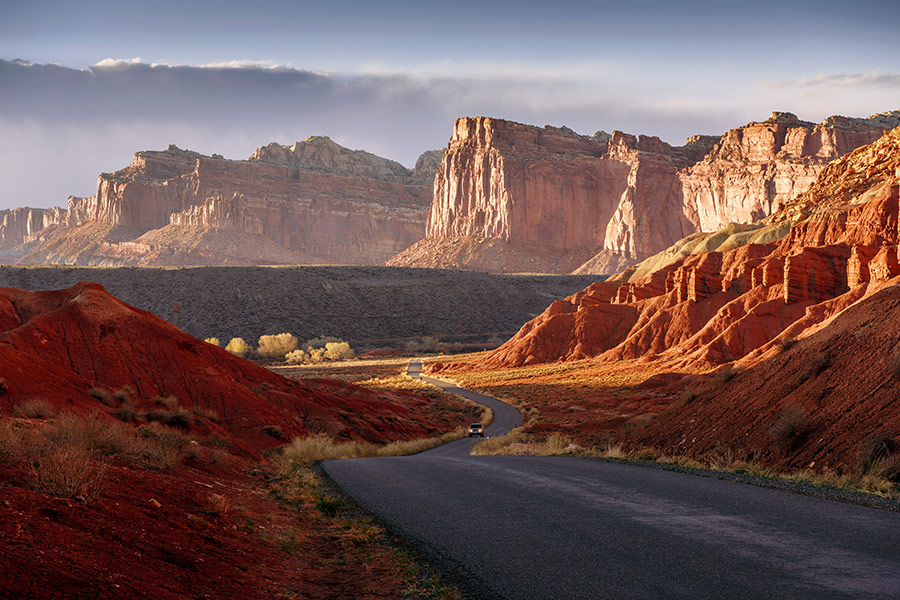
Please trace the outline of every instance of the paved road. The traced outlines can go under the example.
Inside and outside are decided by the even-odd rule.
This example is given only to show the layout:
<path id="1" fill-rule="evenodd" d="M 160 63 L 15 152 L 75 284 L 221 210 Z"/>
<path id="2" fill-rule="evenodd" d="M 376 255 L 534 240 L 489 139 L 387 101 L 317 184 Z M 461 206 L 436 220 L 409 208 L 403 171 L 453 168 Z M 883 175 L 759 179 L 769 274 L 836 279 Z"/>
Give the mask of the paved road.
<path id="1" fill-rule="evenodd" d="M 477 597 L 504 599 L 755 598 L 775 599 L 880 598 L 900 599 L 900 516 L 894 513 L 736 483 L 647 468 L 567 457 L 479 457 L 466 455 L 467 440 L 462 440 L 410 457 L 328 461 L 323 466 L 337 484 L 394 529 L 424 549 L 432 559 L 458 572 Z M 491 433 L 517 422 L 508 409 L 494 409 L 498 416 Z"/>

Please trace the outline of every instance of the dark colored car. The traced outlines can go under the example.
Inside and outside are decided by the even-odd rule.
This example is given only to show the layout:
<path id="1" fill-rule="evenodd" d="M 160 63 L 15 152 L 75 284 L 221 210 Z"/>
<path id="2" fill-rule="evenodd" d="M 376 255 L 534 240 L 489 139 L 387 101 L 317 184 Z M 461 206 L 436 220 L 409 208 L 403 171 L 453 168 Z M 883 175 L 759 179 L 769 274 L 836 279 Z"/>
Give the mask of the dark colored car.
<path id="1" fill-rule="evenodd" d="M 484 437 L 484 426 L 480 423 L 474 423 L 469 426 L 467 436 L 471 437 L 475 436 Z"/>

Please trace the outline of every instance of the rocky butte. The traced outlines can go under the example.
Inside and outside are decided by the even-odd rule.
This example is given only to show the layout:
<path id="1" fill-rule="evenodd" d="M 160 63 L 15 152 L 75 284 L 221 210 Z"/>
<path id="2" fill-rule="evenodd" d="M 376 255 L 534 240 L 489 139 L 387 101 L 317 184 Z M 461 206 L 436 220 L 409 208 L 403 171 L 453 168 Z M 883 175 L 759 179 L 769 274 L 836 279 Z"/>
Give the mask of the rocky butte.
<path id="1" fill-rule="evenodd" d="M 510 366 L 581 358 L 667 360 L 681 367 L 707 368 L 738 360 L 750 364 L 784 341 L 803 337 L 851 305 L 895 283 L 900 272 L 898 212 L 900 208 L 900 126 L 825 167 L 810 188 L 761 222 L 742 226 L 731 224 L 714 233 L 696 233 L 640 264 L 564 300 L 556 301 L 541 315 L 525 325 L 514 338 L 486 357 L 487 364 Z"/>
<path id="2" fill-rule="evenodd" d="M 113 265 L 268 264 L 305 263 L 378 264 L 420 239 L 424 233 L 434 173 L 441 160 L 441 151 L 425 152 L 412 170 L 364 151 L 346 149 L 326 137 L 311 137 L 287 147 L 274 143 L 259 148 L 248 160 L 227 160 L 217 155 L 207 156 L 170 146 L 167 150 L 138 152 L 129 168 L 99 176 L 96 196 L 85 198 L 70 197 L 68 209 L 18 209 L 0 214 L 0 254 L 8 262 Z"/>
<path id="3" fill-rule="evenodd" d="M 587 138 L 566 128 L 536 127 L 485 117 L 458 119 L 437 175 L 426 238 L 389 261 L 391 265 L 463 268 L 501 272 L 553 272 L 612 273 L 652 256 L 692 233 L 715 231 L 729 223 L 749 223 L 768 216 L 807 190 L 829 162 L 879 138 L 884 131 L 900 125 L 900 110 L 865 118 L 830 117 L 818 124 L 802 121 L 790 113 L 774 113 L 770 119 L 728 131 L 723 137 L 693 136 L 676 148 L 655 137 L 599 132 Z"/>
<path id="4" fill-rule="evenodd" d="M 507 343 L 472 364 L 434 364 L 433 371 L 474 369 L 503 370 L 524 365 L 586 359 L 577 369 L 592 363 L 634 361 L 633 368 L 657 372 L 636 384 L 594 389 L 581 395 L 584 405 L 598 407 L 582 427 L 618 429 L 625 443 L 729 466 L 734 461 L 750 461 L 792 471 L 851 474 L 897 480 L 900 443 L 900 258 L 900 132 L 899 128 L 827 165 L 809 189 L 762 221 L 747 225 L 730 224 L 712 233 L 695 233 L 625 272 L 552 304 Z M 552 427 L 566 434 L 571 431 L 567 418 Z M 565 372 L 565 383 L 579 380 Z"/>

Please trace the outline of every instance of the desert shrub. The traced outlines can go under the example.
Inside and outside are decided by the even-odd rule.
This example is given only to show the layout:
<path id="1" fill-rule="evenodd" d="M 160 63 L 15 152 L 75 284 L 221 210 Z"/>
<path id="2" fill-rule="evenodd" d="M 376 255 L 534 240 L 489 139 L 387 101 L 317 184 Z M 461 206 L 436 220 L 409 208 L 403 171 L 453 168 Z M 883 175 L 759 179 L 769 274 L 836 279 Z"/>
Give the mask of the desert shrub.
<path id="1" fill-rule="evenodd" d="M 324 495 L 316 500 L 315 505 L 316 509 L 324 516 L 332 518 L 336 516 L 344 506 L 345 502 L 343 498 Z"/>
<path id="2" fill-rule="evenodd" d="M 895 351 L 892 355 L 889 360 L 889 368 L 892 374 L 896 377 L 900 377 L 900 351 Z"/>
<path id="3" fill-rule="evenodd" d="M 348 342 L 330 342 L 326 344 L 323 357 L 328 360 L 337 361 L 353 359 L 354 353 Z"/>
<path id="4" fill-rule="evenodd" d="M 698 398 L 700 394 L 698 389 L 693 387 L 688 387 L 681 390 L 678 395 L 678 399 L 680 404 L 684 405 L 688 404 L 692 402 Z"/>
<path id="5" fill-rule="evenodd" d="M 251 348 L 241 337 L 233 337 L 226 346 L 225 350 L 236 356 L 243 357 L 247 355 Z"/>
<path id="6" fill-rule="evenodd" d="M 233 446 L 233 441 L 228 437 L 217 435 L 212 435 L 199 443 L 204 446 L 215 449 L 226 450 Z"/>
<path id="7" fill-rule="evenodd" d="M 186 428 L 190 425 L 195 422 L 194 416 L 186 409 L 180 407 L 173 410 L 167 409 L 155 409 L 148 412 L 144 417 L 149 421 L 162 423 L 171 427 Z"/>
<path id="8" fill-rule="evenodd" d="M 172 468 L 180 464 L 185 456 L 187 448 L 191 440 L 180 431 L 154 423 L 147 425 L 143 425 L 137 429 L 137 435 L 147 441 L 145 458 L 153 466 L 165 469 Z"/>
<path id="9" fill-rule="evenodd" d="M 151 399 L 154 403 L 158 405 L 163 406 L 171 410 L 175 410 L 179 405 L 179 399 L 175 396 L 170 395 L 168 396 L 157 396 Z"/>
<path id="10" fill-rule="evenodd" d="M 323 362 L 325 352 L 325 348 L 317 348 L 309 347 L 307 351 L 309 358 L 309 363 L 314 364 L 318 364 Z"/>
<path id="11" fill-rule="evenodd" d="M 137 419 L 138 413 L 133 402 L 125 402 L 111 413 L 115 418 L 123 422 L 128 423 L 135 421 Z"/>
<path id="12" fill-rule="evenodd" d="M 56 413 L 55 409 L 48 401 L 41 399 L 28 399 L 17 405 L 12 411 L 15 416 L 26 418 L 38 418 L 45 419 L 53 417 Z"/>
<path id="13" fill-rule="evenodd" d="M 274 335 L 264 335 L 259 338 L 258 352 L 261 357 L 268 358 L 283 358 L 287 354 L 297 349 L 299 342 L 296 336 L 290 333 L 282 333 Z"/>
<path id="14" fill-rule="evenodd" d="M 209 337 L 204 339 L 204 342 L 208 343 L 217 347 L 221 347 L 221 342 L 219 338 L 215 337 Z"/>
<path id="15" fill-rule="evenodd" d="M 286 362 L 290 364 L 303 364 L 309 361 L 309 355 L 304 350 L 298 349 L 285 354 L 285 358 Z"/>
<path id="16" fill-rule="evenodd" d="M 735 366 L 728 366 L 723 368 L 716 372 L 715 377 L 716 381 L 720 384 L 723 384 L 729 382 L 742 372 L 742 368 Z"/>
<path id="17" fill-rule="evenodd" d="M 328 343 L 341 343 L 345 341 L 341 338 L 333 336 L 320 336 L 306 341 L 303 346 L 307 348 L 325 348 Z"/>
<path id="18" fill-rule="evenodd" d="M 791 450 L 802 437 L 806 430 L 808 421 L 808 416 L 804 409 L 797 405 L 789 405 L 781 412 L 769 431 L 770 435 L 778 447 L 786 451 Z"/>
<path id="19" fill-rule="evenodd" d="M 418 341 L 410 340 L 405 343 L 404 348 L 405 352 L 413 354 L 417 353 L 421 351 L 421 345 Z"/>
<path id="20" fill-rule="evenodd" d="M 131 401 L 136 392 L 132 386 L 128 385 L 125 385 L 118 389 L 113 392 L 113 398 L 119 402 Z"/>
<path id="21" fill-rule="evenodd" d="M 283 438 L 283 432 L 280 426 L 274 425 L 266 425 L 261 427 L 261 431 L 269 436 L 279 440 Z"/>
<path id="22" fill-rule="evenodd" d="M 230 510 L 230 504 L 225 496 L 219 494 L 211 493 L 207 498 L 207 504 L 208 508 L 206 512 L 211 515 L 218 516 L 224 516 Z"/>
<path id="23" fill-rule="evenodd" d="M 108 467 L 105 463 L 98 461 L 88 449 L 70 445 L 61 445 L 48 448 L 46 452 L 42 453 L 32 462 L 28 480 L 31 488 L 37 491 L 60 497 L 78 499 L 85 503 L 89 503 L 97 499 L 102 492 Z"/>
<path id="24" fill-rule="evenodd" d="M 8 391 L 9 387 L 8 381 L 4 378 L 0 376 L 0 396 Z"/>
<path id="25" fill-rule="evenodd" d="M 893 481 L 900 480 L 900 456 L 896 455 L 897 445 L 893 439 L 885 435 L 874 435 L 862 441 L 857 453 L 857 464 L 859 472 L 864 475 L 884 478 Z"/>
<path id="26" fill-rule="evenodd" d="M 116 403 L 111 392 L 99 387 L 93 387 L 88 391 L 88 395 L 98 400 L 103 404 L 107 406 L 115 406 Z"/>
<path id="27" fill-rule="evenodd" d="M 206 420 L 215 423 L 221 423 L 221 418 L 215 410 L 198 406 L 190 408 L 191 413 L 201 420 L 205 419 Z"/>
<path id="28" fill-rule="evenodd" d="M 15 462 L 21 455 L 23 451 L 23 446 L 20 432 L 11 421 L 0 421 L 0 462 Z"/>
<path id="29" fill-rule="evenodd" d="M 420 346 L 420 351 L 424 352 L 428 352 L 432 353 L 437 351 L 437 347 L 439 342 L 437 338 L 430 336 L 426 336 L 421 339 Z"/>
<path id="30" fill-rule="evenodd" d="M 821 353 L 816 353 L 811 356 L 807 369 L 798 377 L 798 382 L 802 383 L 817 376 L 825 370 L 830 364 L 830 359 L 825 355 Z"/>
<path id="31" fill-rule="evenodd" d="M 179 408 L 171 412 L 171 414 L 163 423 L 172 427 L 185 428 L 194 423 L 195 419 L 191 412 L 184 408 Z"/>
<path id="32" fill-rule="evenodd" d="M 793 337 L 787 337 L 779 340 L 777 343 L 780 352 L 785 352 L 789 350 L 797 343 L 797 339 Z"/>

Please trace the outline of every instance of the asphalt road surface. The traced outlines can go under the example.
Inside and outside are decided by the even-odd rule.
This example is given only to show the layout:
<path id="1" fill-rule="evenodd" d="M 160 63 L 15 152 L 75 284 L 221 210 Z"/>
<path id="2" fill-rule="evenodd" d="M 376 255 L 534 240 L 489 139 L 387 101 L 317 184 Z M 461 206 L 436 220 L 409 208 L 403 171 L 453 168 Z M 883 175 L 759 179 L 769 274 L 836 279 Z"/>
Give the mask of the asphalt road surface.
<path id="1" fill-rule="evenodd" d="M 900 514 L 720 480 L 655 469 L 568 457 L 469 456 L 465 438 L 414 456 L 327 461 L 323 468 L 339 487 L 463 582 L 464 596 L 498 599 L 587 599 L 674 598 L 757 599 L 900 598 Z M 496 418 L 486 433 L 493 436 L 522 421 L 517 409 L 466 390 L 463 395 L 492 406 Z M 425 378 L 460 394 L 460 388 Z"/>

